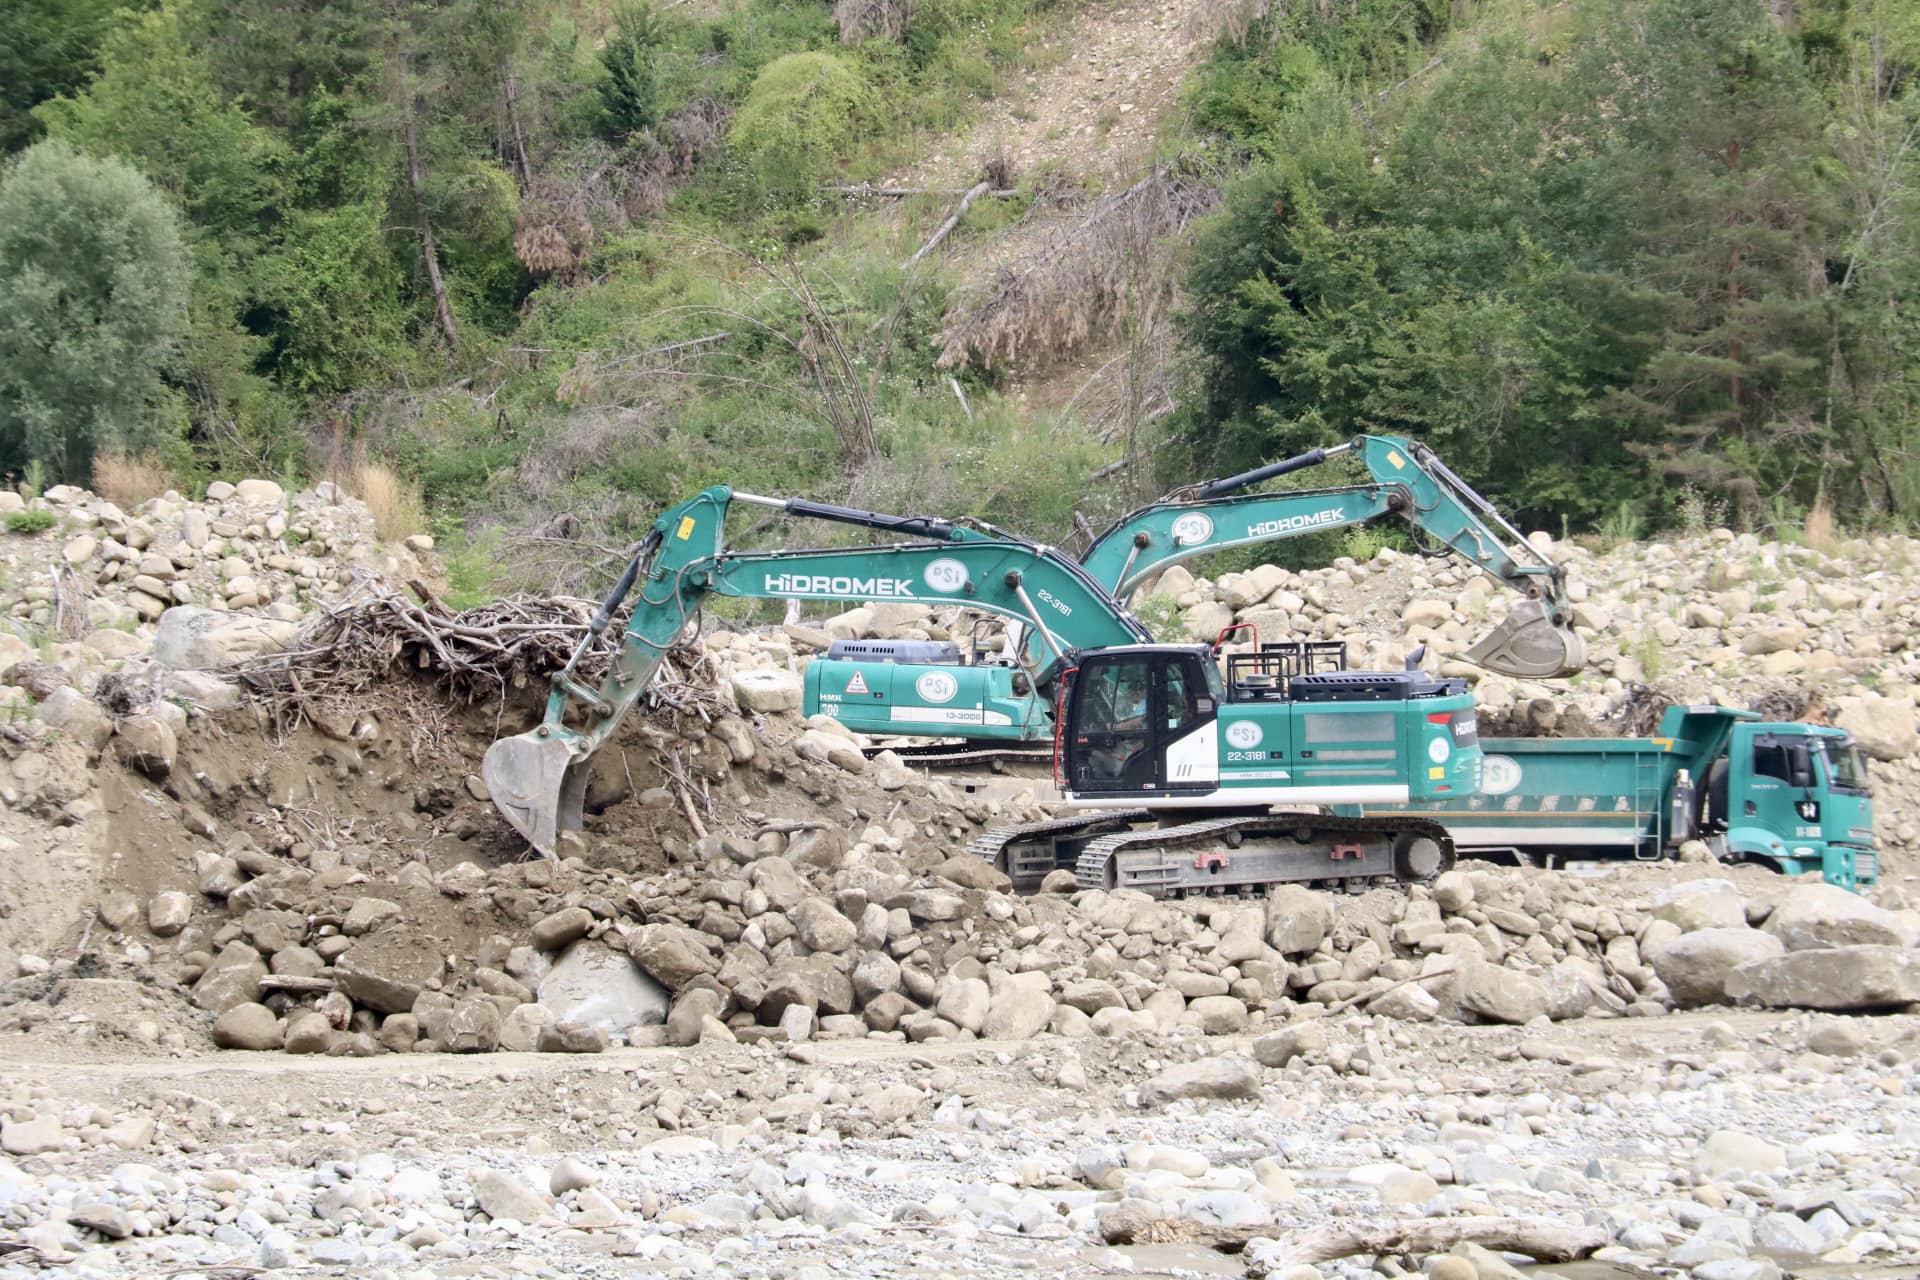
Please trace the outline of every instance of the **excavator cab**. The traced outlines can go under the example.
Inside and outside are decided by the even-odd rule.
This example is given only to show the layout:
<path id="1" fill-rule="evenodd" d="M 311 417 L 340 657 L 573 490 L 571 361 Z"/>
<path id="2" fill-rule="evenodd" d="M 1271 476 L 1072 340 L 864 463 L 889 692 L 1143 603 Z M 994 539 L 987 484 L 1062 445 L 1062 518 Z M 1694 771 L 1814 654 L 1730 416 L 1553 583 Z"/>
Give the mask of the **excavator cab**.
<path id="1" fill-rule="evenodd" d="M 1182 763 L 1203 744 L 1186 741 L 1212 722 L 1222 695 L 1217 669 L 1196 649 L 1140 648 L 1089 653 L 1075 674 L 1064 766 L 1070 790 L 1080 793 L 1164 791 L 1205 785 Z M 1203 747 L 1210 760 L 1214 748 L 1209 733 Z"/>

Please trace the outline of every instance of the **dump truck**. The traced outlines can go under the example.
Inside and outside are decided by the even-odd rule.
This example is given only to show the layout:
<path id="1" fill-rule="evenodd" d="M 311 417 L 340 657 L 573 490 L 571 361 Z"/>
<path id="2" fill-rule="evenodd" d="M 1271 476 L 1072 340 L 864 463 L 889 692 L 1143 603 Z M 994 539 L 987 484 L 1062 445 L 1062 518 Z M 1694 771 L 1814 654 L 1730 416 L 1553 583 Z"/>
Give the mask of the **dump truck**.
<path id="1" fill-rule="evenodd" d="M 1870 783 L 1863 753 L 1849 733 L 1833 727 L 1763 721 L 1757 713 L 1716 705 L 1668 706 L 1655 736 L 1632 738 L 1482 738 L 1482 775 L 1475 793 L 1365 808 L 1363 812 L 1424 818 L 1445 825 L 1460 856 L 1511 857 L 1534 866 L 1556 867 L 1572 861 L 1671 858 L 1686 841 L 1701 840 L 1721 862 L 1757 864 L 1788 875 L 1817 871 L 1831 884 L 1857 890 L 1878 880 Z"/>

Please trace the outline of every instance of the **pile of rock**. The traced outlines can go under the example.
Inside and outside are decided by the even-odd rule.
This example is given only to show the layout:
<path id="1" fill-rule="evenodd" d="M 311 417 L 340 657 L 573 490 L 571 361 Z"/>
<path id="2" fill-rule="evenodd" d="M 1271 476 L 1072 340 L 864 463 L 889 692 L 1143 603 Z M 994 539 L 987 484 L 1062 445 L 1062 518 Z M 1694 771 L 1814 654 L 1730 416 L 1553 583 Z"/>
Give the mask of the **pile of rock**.
<path id="1" fill-rule="evenodd" d="M 172 605 L 191 604 L 298 620 L 305 600 L 336 593 L 349 585 L 354 568 L 384 569 L 368 508 L 327 482 L 290 498 L 278 482 L 247 478 L 237 483 L 213 482 L 200 503 L 173 492 L 147 501 L 131 513 L 82 489 L 60 484 L 28 502 L 13 492 L 0 493 L 0 511 L 45 511 L 54 521 L 50 529 L 7 545 L 13 599 L 6 602 L 6 612 L 30 627 L 51 629 L 64 575 L 79 579 L 88 619 L 96 629 L 131 630 L 140 622 L 153 622 Z M 423 535 L 408 540 L 407 552 L 429 552 L 432 541 Z"/>
<path id="2" fill-rule="evenodd" d="M 1661 893 L 1640 946 L 1677 1006 L 1685 1007 L 1736 1002 L 1772 1007 L 1854 1012 L 1902 1008 L 1920 1001 L 1920 916 L 1910 911 L 1890 912 L 1843 890 L 1822 884 L 1798 884 L 1775 894 L 1744 897 L 1726 881 L 1702 879 Z"/>

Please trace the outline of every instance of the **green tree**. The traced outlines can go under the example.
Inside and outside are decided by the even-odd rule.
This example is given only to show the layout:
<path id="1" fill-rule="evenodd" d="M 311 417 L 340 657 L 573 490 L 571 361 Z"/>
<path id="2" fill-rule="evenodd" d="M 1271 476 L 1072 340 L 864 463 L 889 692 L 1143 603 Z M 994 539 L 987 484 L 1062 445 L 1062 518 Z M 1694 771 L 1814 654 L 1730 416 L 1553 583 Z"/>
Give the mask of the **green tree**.
<path id="1" fill-rule="evenodd" d="M 30 113 L 35 105 L 81 86 L 96 67 L 99 46 L 123 0 L 0 0 L 0 152 L 10 152 L 32 142 L 38 128 Z"/>
<path id="2" fill-rule="evenodd" d="M 0 446 L 15 460 L 40 460 L 65 479 L 85 479 L 98 446 L 144 444 L 162 430 L 156 408 L 162 377 L 187 332 L 190 267 L 175 213 L 147 179 L 123 162 L 90 158 L 62 143 L 49 141 L 30 148 L 10 165 L 0 186 Z"/>
<path id="3" fill-rule="evenodd" d="M 858 127 L 874 106 L 874 93 L 854 65 L 834 54 L 818 51 L 788 54 L 769 63 L 755 81 L 733 119 L 728 141 L 758 189 L 781 202 L 809 201 L 829 165 L 852 145 Z"/>
<path id="4" fill-rule="evenodd" d="M 655 65 L 665 38 L 664 26 L 650 6 L 625 4 L 615 12 L 615 28 L 597 55 L 604 77 L 594 86 L 599 105 L 599 131 L 606 141 L 619 145 L 638 133 L 652 131 L 659 122 L 661 110 L 659 76 Z"/>
<path id="5" fill-rule="evenodd" d="M 1758 0 L 1658 0 L 1631 14 L 1612 17 L 1586 42 L 1574 82 L 1592 104 L 1587 121 L 1597 175 L 1592 194 L 1625 211 L 1619 247 L 1637 280 L 1658 293 L 1664 334 L 1636 385 L 1618 401 L 1622 416 L 1660 429 L 1652 460 L 1660 475 L 1725 492 L 1751 516 L 1764 495 L 1810 493 L 1828 445 L 1822 413 L 1826 380 L 1828 247 L 1840 238 L 1832 153 L 1824 135 L 1825 108 L 1801 50 Z"/>

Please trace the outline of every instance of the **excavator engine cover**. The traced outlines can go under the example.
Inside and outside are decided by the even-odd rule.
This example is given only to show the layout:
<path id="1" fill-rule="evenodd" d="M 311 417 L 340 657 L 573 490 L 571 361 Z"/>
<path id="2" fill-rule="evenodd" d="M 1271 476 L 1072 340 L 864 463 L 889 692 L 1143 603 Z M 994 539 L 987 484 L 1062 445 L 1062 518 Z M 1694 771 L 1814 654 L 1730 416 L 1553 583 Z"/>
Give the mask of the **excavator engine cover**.
<path id="1" fill-rule="evenodd" d="M 1536 600 L 1521 600 L 1512 607 L 1506 619 L 1468 652 L 1467 659 L 1486 670 L 1520 678 L 1548 678 L 1573 674 L 1585 665 L 1585 642 L 1570 626 L 1554 624 L 1543 603 Z"/>

